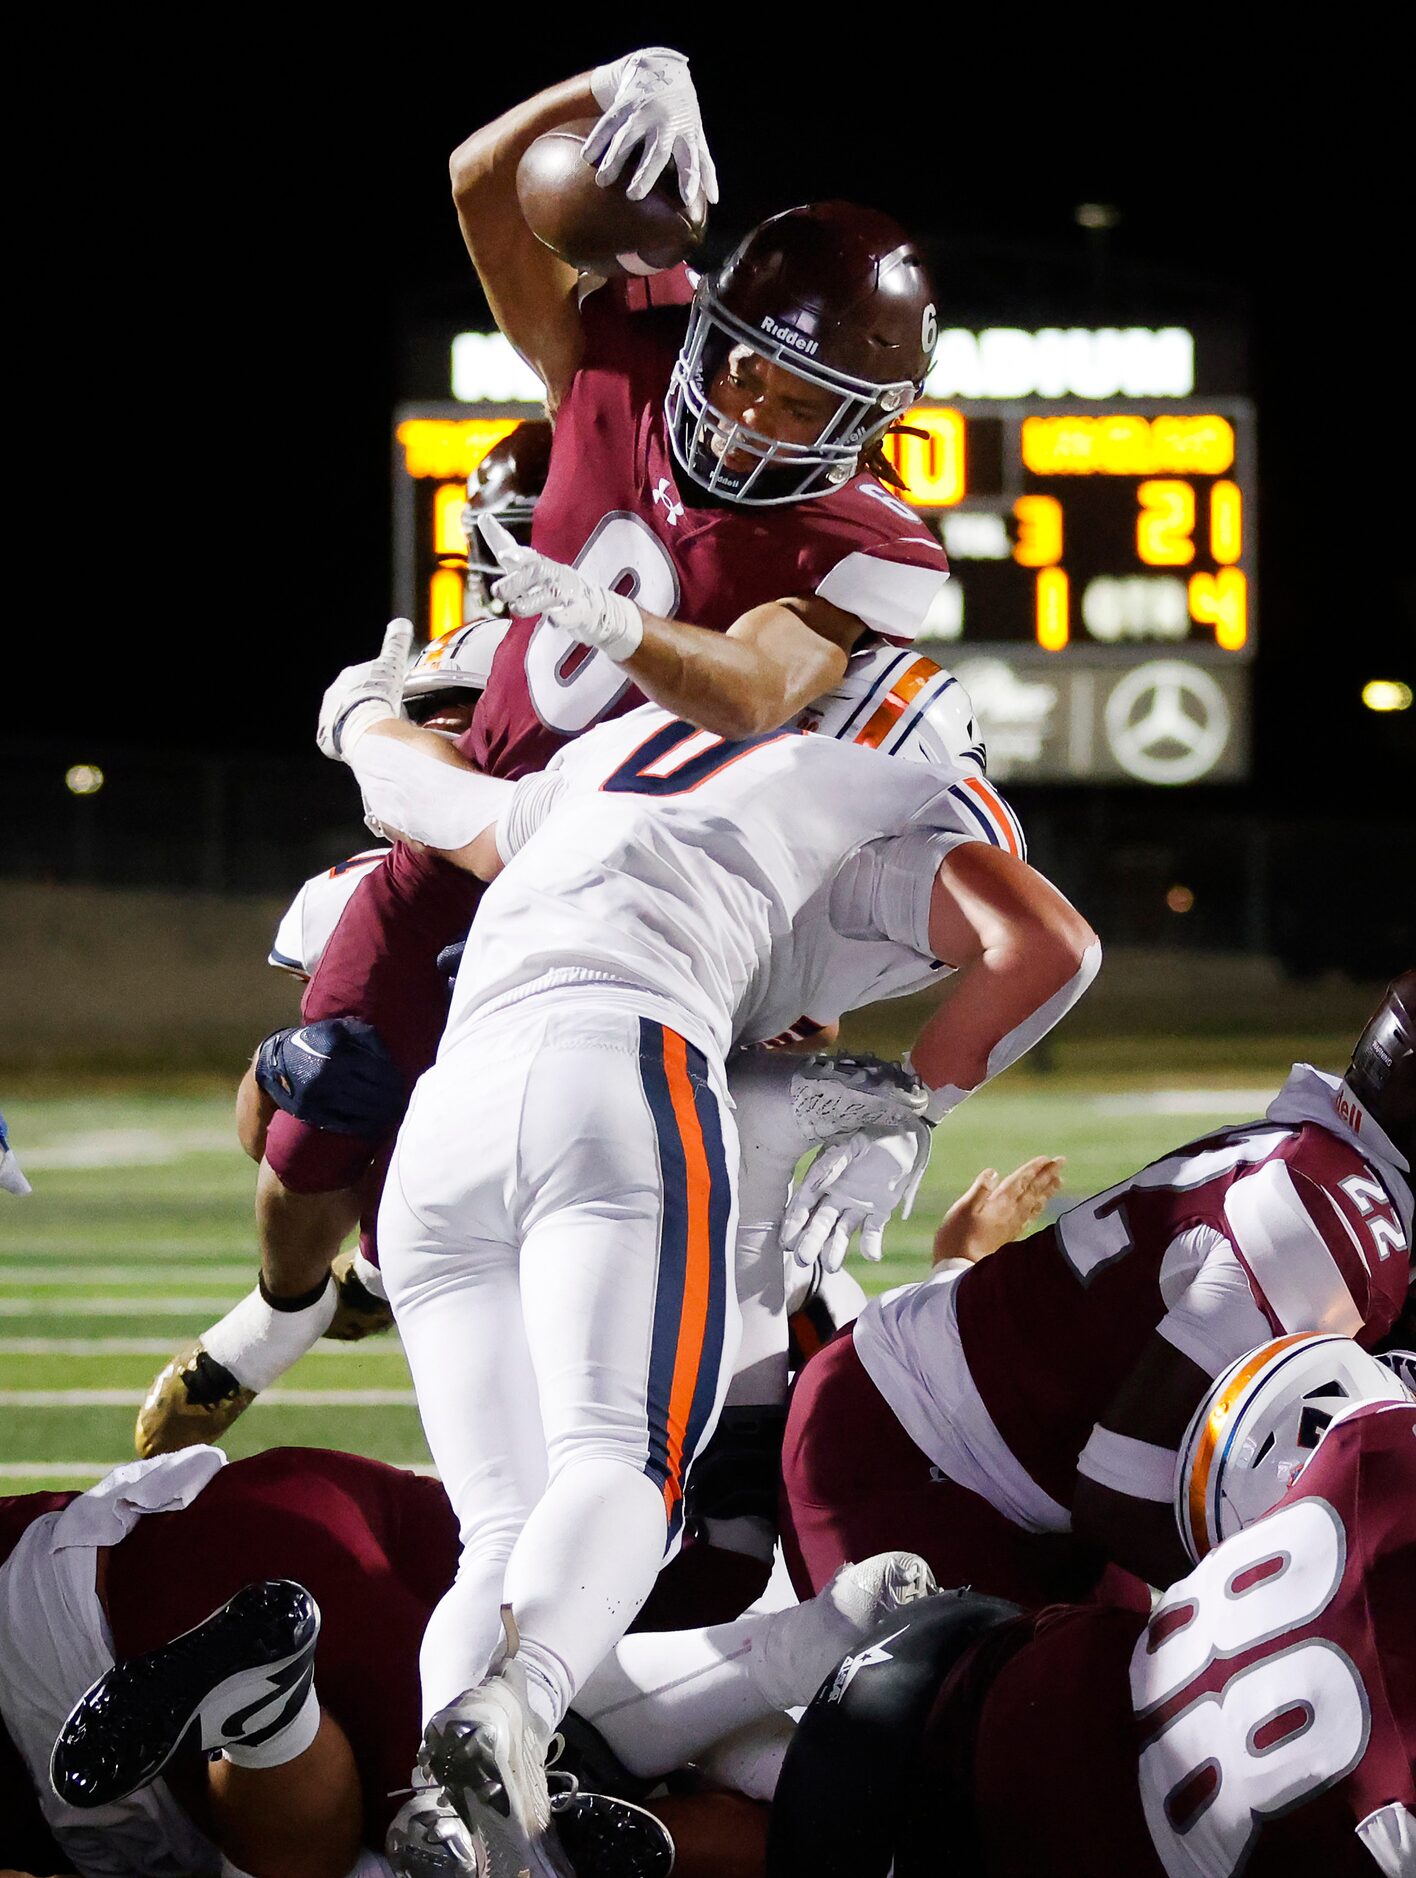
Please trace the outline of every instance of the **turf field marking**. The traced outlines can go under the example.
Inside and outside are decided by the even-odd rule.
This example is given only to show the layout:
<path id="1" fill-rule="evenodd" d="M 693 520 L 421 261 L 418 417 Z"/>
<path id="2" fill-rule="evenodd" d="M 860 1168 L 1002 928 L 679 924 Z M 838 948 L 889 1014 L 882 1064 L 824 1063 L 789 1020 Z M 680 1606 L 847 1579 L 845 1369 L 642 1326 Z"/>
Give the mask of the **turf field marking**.
<path id="1" fill-rule="evenodd" d="M 0 1338 L 0 1356 L 95 1356 L 99 1355 L 170 1356 L 173 1352 L 171 1340 L 132 1337 L 92 1338 Z M 307 1355 L 345 1357 L 356 1354 L 367 1355 L 358 1342 L 332 1340 L 314 1346 Z M 389 1349 L 396 1352 L 401 1346 L 390 1333 Z"/>
<path id="2" fill-rule="evenodd" d="M 1138 1091 L 1124 1095 L 1100 1095 L 1086 1099 L 1086 1106 L 1093 1113 L 1103 1115 L 1223 1115 L 1238 1113 L 1245 1117 L 1262 1115 L 1275 1097 L 1273 1087 L 1262 1089 L 1224 1088 Z"/>
<path id="3" fill-rule="evenodd" d="M 118 1466 L 133 1465 L 133 1456 L 114 1461 L 16 1462 L 0 1461 L 0 1479 L 27 1480 L 47 1479 L 98 1480 Z M 437 1478 L 436 1468 L 430 1463 L 397 1463 L 403 1470 L 425 1478 Z"/>
<path id="4" fill-rule="evenodd" d="M 157 1283 L 228 1284 L 247 1290 L 251 1288 L 255 1264 L 254 1259 L 250 1264 L 226 1267 L 213 1265 L 174 1266 L 163 1270 L 134 1267 L 88 1266 L 57 1267 L 32 1263 L 0 1267 L 0 1284 L 38 1288 L 47 1285 L 69 1286 L 98 1285 L 119 1287 L 148 1285 Z"/>
<path id="5" fill-rule="evenodd" d="M 283 1389 L 279 1387 L 260 1392 L 252 1407 L 277 1407 L 282 1405 L 309 1408 L 414 1406 L 416 1399 L 412 1389 Z M 144 1389 L 80 1389 L 66 1390 L 0 1390 L 0 1406 L 21 1408 L 132 1407 L 140 1405 L 144 1398 Z"/>
<path id="6" fill-rule="evenodd" d="M 183 1126 L 165 1131 L 139 1127 L 96 1130 L 75 1135 L 63 1141 L 29 1148 L 25 1155 L 25 1164 L 38 1169 L 72 1169 L 161 1165 L 191 1155 L 236 1147 L 231 1129 Z"/>
<path id="7" fill-rule="evenodd" d="M 225 1312 L 231 1308 L 232 1298 L 228 1295 L 219 1298 L 194 1296 L 155 1298 L 101 1297 L 83 1299 L 63 1298 L 0 1298 L 0 1317 L 58 1316 L 93 1317 L 110 1316 L 143 1317 L 151 1315 L 193 1315 Z"/>

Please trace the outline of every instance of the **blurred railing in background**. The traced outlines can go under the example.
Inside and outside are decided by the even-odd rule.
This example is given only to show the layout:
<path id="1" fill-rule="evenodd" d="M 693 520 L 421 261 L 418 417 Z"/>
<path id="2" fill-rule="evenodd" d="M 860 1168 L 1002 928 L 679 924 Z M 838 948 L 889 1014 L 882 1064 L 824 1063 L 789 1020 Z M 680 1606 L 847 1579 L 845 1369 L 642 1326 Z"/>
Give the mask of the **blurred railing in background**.
<path id="1" fill-rule="evenodd" d="M 1084 910 L 1109 945 L 1265 955 L 1295 976 L 1336 969 L 1359 978 L 1383 977 L 1412 951 L 1410 818 L 1370 803 L 1348 817 L 1291 812 L 1273 818 L 1238 810 L 1223 790 L 1049 789 L 1015 786 L 1009 791 L 1028 832 L 1032 860 Z M 78 765 L 73 747 L 34 743 L 0 750 L 5 815 L 0 830 L 0 880 L 288 898 L 304 878 L 371 844 L 349 773 L 315 755 L 233 757 L 94 750 Z"/>

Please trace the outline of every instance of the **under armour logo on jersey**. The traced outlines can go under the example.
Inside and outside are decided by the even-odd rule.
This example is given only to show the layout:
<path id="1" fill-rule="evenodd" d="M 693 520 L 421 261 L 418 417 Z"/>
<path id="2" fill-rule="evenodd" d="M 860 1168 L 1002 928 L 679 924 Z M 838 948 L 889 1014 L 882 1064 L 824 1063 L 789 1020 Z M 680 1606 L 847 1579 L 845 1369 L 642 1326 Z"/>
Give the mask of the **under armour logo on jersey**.
<path id="1" fill-rule="evenodd" d="M 661 478 L 652 493 L 652 499 L 655 504 L 662 502 L 666 508 L 668 524 L 676 526 L 685 511 L 684 505 L 673 498 L 667 478 Z"/>
<path id="2" fill-rule="evenodd" d="M 885 1645 L 904 1634 L 905 1626 L 855 1655 L 846 1657 L 838 1669 L 827 1698 L 828 1703 L 838 1703 L 843 1699 L 851 1683 L 859 1672 L 866 1668 L 880 1665 L 893 1660 Z"/>

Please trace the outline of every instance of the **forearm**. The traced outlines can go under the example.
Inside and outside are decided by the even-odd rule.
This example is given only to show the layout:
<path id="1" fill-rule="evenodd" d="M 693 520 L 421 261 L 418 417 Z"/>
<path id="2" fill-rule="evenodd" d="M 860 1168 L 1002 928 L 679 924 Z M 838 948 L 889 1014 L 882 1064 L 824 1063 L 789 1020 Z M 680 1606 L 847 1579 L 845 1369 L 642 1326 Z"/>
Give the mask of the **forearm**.
<path id="1" fill-rule="evenodd" d="M 389 717 L 370 726 L 348 752 L 345 759 L 357 778 L 368 811 L 390 832 L 421 843 L 486 880 L 501 867 L 494 840 L 495 823 L 509 803 L 515 784 L 484 775 L 444 738 L 404 720 Z"/>
<path id="2" fill-rule="evenodd" d="M 624 662 L 624 667 L 647 697 L 672 713 L 724 738 L 737 739 L 769 732 L 793 720 L 805 706 L 839 681 L 847 662 L 842 648 L 808 628 L 788 609 L 773 604 L 753 609 L 726 635 L 676 619 L 643 614 L 644 636 L 637 649 Z"/>
<path id="3" fill-rule="evenodd" d="M 1100 964 L 1100 944 L 1085 922 L 1078 920 L 1074 929 L 1060 931 L 1026 926 L 1011 929 L 956 969 L 910 1051 L 910 1064 L 931 1090 L 961 1099 L 1014 1061 L 1052 1028 L 1088 987 Z"/>

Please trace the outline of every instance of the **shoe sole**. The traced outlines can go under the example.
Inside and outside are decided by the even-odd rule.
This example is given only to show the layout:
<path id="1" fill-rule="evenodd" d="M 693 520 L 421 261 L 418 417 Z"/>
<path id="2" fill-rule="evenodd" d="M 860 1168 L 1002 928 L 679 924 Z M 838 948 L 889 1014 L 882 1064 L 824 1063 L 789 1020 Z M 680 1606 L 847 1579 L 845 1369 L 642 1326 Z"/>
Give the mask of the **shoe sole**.
<path id="1" fill-rule="evenodd" d="M 535 1783 L 520 1744 L 525 1725 L 515 1698 L 492 1682 L 478 1692 L 486 1712 L 470 1730 L 453 1734 L 431 1725 L 424 1737 L 429 1763 L 450 1804 L 486 1853 L 486 1878 L 576 1878 L 549 1832 L 528 1816 L 513 1796 Z"/>
<path id="2" fill-rule="evenodd" d="M 51 1785 L 60 1799 L 80 1810 L 111 1804 L 156 1779 L 208 1706 L 220 1717 L 213 1730 L 202 1730 L 204 1749 L 241 1737 L 242 1721 L 285 1694 L 278 1716 L 243 1740 L 256 1746 L 292 1719 L 305 1699 L 313 1674 L 313 1653 L 320 1622 L 317 1604 L 304 1587 L 286 1579 L 251 1583 L 199 1625 L 145 1655 L 117 1664 L 94 1683 L 72 1710 L 56 1740 L 50 1766 Z"/>
<path id="3" fill-rule="evenodd" d="M 675 1846 L 667 1828 L 652 1814 L 636 1804 L 610 1796 L 580 1792 L 567 1796 L 563 1802 L 552 1802 L 552 1823 L 560 1842 L 576 1873 L 614 1872 L 616 1878 L 669 1878 L 675 1859 Z"/>

